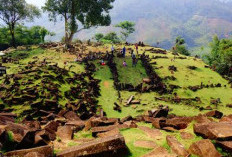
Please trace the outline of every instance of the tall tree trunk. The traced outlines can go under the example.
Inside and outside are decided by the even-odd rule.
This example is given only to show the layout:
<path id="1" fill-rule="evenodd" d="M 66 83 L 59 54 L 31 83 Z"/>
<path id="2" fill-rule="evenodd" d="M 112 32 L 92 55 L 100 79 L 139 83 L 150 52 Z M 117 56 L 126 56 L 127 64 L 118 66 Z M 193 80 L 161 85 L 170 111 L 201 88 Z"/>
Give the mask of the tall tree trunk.
<path id="1" fill-rule="evenodd" d="M 75 0 L 72 0 L 72 9 L 70 15 L 71 13 L 71 17 L 68 18 L 66 13 L 65 15 L 65 45 L 66 49 L 71 45 L 73 37 L 76 32 L 77 28 L 75 16 L 76 9 L 75 8 Z"/>
<path id="2" fill-rule="evenodd" d="M 75 4 L 76 6 L 75 1 L 76 0 L 72 0 L 72 7 L 71 12 L 70 27 L 70 32 L 68 40 L 68 44 L 71 44 L 72 40 L 77 28 L 75 16 L 75 11 L 76 13 Z"/>
<path id="3" fill-rule="evenodd" d="M 12 37 L 11 42 L 13 43 L 11 43 L 14 48 L 16 48 L 16 44 L 15 35 L 15 24 L 13 23 L 9 25 L 10 32 L 11 34 L 11 39 Z"/>
<path id="4" fill-rule="evenodd" d="M 73 37 L 75 33 L 72 31 L 71 32 L 71 33 L 68 39 L 68 44 L 71 44 Z"/>
<path id="5" fill-rule="evenodd" d="M 69 44 L 69 32 L 68 23 L 68 19 L 65 13 L 65 48 L 66 50 Z"/>

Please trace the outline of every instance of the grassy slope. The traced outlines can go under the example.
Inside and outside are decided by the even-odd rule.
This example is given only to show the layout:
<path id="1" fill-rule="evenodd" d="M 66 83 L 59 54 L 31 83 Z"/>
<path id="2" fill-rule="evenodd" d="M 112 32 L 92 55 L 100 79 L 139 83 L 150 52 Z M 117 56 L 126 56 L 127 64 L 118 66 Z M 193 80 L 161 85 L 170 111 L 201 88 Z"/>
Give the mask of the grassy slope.
<path id="1" fill-rule="evenodd" d="M 200 97 L 202 101 L 202 106 L 206 106 L 210 105 L 210 101 L 211 97 L 216 98 L 220 97 L 222 102 L 222 106 L 219 106 L 219 110 L 226 114 L 230 114 L 232 109 L 224 108 L 226 104 L 231 102 L 232 98 L 232 90 L 229 86 L 227 80 L 223 79 L 220 75 L 213 71 L 209 69 L 204 67 L 205 65 L 200 59 L 196 60 L 192 57 L 188 57 L 187 60 L 183 60 L 177 59 L 173 62 L 170 61 L 174 56 L 170 52 L 166 55 L 170 59 L 161 59 L 151 60 L 158 63 L 153 67 L 164 67 L 155 71 L 163 78 L 167 76 L 172 76 L 171 72 L 168 69 L 169 66 L 173 65 L 177 67 L 178 71 L 173 74 L 178 79 L 175 81 L 166 81 L 165 83 L 169 84 L 173 84 L 181 86 L 182 88 L 175 91 L 182 98 L 189 98 Z M 197 109 L 193 107 L 182 104 L 173 104 L 165 102 L 159 101 L 155 101 L 154 97 L 161 96 L 154 92 L 139 94 L 141 93 L 129 92 L 125 91 L 121 92 L 123 102 L 129 98 L 129 96 L 134 95 L 136 99 L 140 99 L 142 104 L 148 104 L 146 105 L 139 105 L 135 106 L 125 107 L 117 99 L 117 93 L 113 87 L 113 82 L 107 66 L 96 72 L 96 78 L 101 79 L 103 75 L 105 82 L 107 76 L 107 81 L 110 82 L 110 87 L 106 87 L 102 81 L 101 85 L 102 95 L 99 99 L 99 102 L 109 117 L 118 117 L 120 118 L 129 115 L 135 116 L 145 112 L 150 109 L 156 107 L 161 104 L 165 105 L 169 105 L 172 109 L 171 113 L 181 116 L 193 116 L 197 115 L 201 112 Z M 163 137 L 161 140 L 155 141 L 144 134 L 144 132 L 138 129 L 132 129 L 122 130 L 121 132 L 124 136 L 126 140 L 127 145 L 131 152 L 131 157 L 138 157 L 143 155 L 147 153 L 152 150 L 140 148 L 134 146 L 134 142 L 141 139 L 146 140 L 151 140 L 157 143 L 157 144 L 166 148 L 170 151 L 165 138 L 168 135 L 173 135 L 188 149 L 192 143 L 201 139 L 201 137 L 196 136 L 193 132 L 193 123 L 184 131 L 194 135 L 194 137 L 194 139 L 188 140 L 183 140 L 181 137 L 179 132 L 169 133 L 162 131 Z M 127 72 L 121 72 L 125 70 L 125 68 L 120 66 L 123 59 L 114 59 L 117 63 L 117 67 L 119 70 L 119 75 L 125 74 L 128 76 L 118 77 L 122 80 L 127 80 L 130 82 L 135 82 L 143 77 L 143 75 L 137 76 L 136 74 L 136 78 L 130 77 L 130 79 L 125 77 L 132 76 L 133 71 L 127 70 Z M 189 86 L 200 85 L 202 81 L 205 84 L 217 83 L 221 83 L 222 86 L 227 85 L 227 87 L 203 89 L 195 92 L 185 88 Z M 113 103 L 116 101 L 121 105 L 122 109 L 121 113 L 113 110 Z M 195 70 L 191 70 L 186 67 L 188 66 L 195 66 L 198 68 Z M 140 49 L 140 53 L 144 52 L 145 50 L 150 48 L 148 47 Z M 159 54 L 153 54 L 146 52 L 151 56 L 163 56 Z M 152 128 L 151 124 L 143 124 L 145 123 L 139 125 L 144 125 Z M 138 71 L 143 67 L 137 67 Z M 109 98 L 105 98 L 108 94 Z M 166 96 L 173 96 L 167 94 Z M 108 73 L 106 76 L 105 73 Z"/>
<path id="2" fill-rule="evenodd" d="M 121 83 L 133 84 L 131 85 L 135 86 L 139 85 L 142 81 L 142 78 L 146 78 L 147 77 L 146 72 L 142 65 L 140 59 L 138 62 L 136 66 L 137 67 L 132 67 L 132 59 L 129 57 L 125 58 L 115 58 L 114 62 L 115 61 L 117 63 L 117 67 L 119 75 L 119 79 Z M 123 61 L 126 61 L 127 65 L 127 67 L 124 67 L 123 65 Z"/>
<path id="3" fill-rule="evenodd" d="M 191 98 L 200 97 L 202 101 L 201 106 L 209 106 L 211 98 L 221 98 L 222 104 L 217 108 L 226 114 L 230 114 L 232 110 L 224 107 L 227 103 L 231 103 L 232 97 L 232 90 L 229 86 L 227 80 L 223 79 L 219 74 L 209 69 L 204 67 L 206 65 L 199 59 L 195 61 L 193 57 L 188 57 L 188 59 L 184 60 L 177 59 L 173 62 L 170 60 L 175 57 L 170 53 L 166 55 L 170 59 L 156 59 L 151 61 L 157 61 L 157 65 L 154 65 L 154 68 L 164 66 L 160 69 L 156 69 L 156 72 L 163 78 L 167 76 L 172 76 L 171 72 L 168 69 L 169 66 L 173 65 L 177 67 L 178 71 L 173 74 L 177 79 L 176 81 L 166 81 L 165 84 L 173 84 L 181 86 L 182 88 L 175 91 L 182 98 Z M 125 91 L 121 92 L 122 100 L 122 104 L 117 98 L 117 92 L 113 88 L 113 84 L 112 77 L 110 73 L 108 67 L 104 67 L 108 70 L 100 70 L 96 72 L 96 77 L 102 80 L 101 86 L 102 92 L 102 97 L 99 98 L 99 103 L 105 110 L 108 116 L 113 117 L 121 117 L 125 116 L 129 114 L 133 116 L 139 115 L 144 112 L 161 104 L 168 105 L 174 110 L 171 112 L 181 116 L 193 116 L 198 114 L 201 112 L 193 107 L 182 104 L 172 104 L 165 102 L 159 101 L 155 101 L 154 97 L 159 97 L 159 95 L 154 92 L 141 94 L 139 93 L 129 92 Z M 119 79 L 125 81 L 134 83 L 142 79 L 146 75 L 132 75 L 136 72 L 132 67 L 126 68 L 121 65 L 123 59 L 115 59 L 117 66 L 119 70 Z M 185 87 L 191 86 L 200 85 L 202 81 L 205 84 L 217 83 L 221 83 L 223 87 L 219 88 L 211 88 L 199 90 L 197 92 L 193 92 Z M 141 105 L 126 107 L 123 106 L 124 102 L 132 95 L 134 95 L 136 99 L 140 99 L 142 104 L 148 104 L 146 105 Z M 113 110 L 113 103 L 115 102 L 119 103 L 122 107 L 122 111 L 123 112 L 119 113 Z M 191 70 L 186 67 L 188 66 L 195 66 L 198 68 L 195 70 Z M 163 56 L 160 54 L 153 54 L 146 52 L 151 56 Z M 136 71 L 143 71 L 141 66 L 136 67 Z M 144 49 L 149 49 L 149 47 L 140 49 L 140 54 L 146 50 Z M 130 65 L 130 59 L 127 60 L 129 67 Z M 107 99 L 107 95 L 111 97 Z M 135 79 L 131 76 L 136 76 Z M 173 96 L 171 95 L 163 95 L 166 96 Z M 106 84 L 110 84 L 108 85 L 106 89 Z M 225 84 L 228 87 L 224 87 Z M 126 74 L 122 76 L 122 74 Z M 107 80 L 107 82 L 103 82 Z"/>
<path id="4" fill-rule="evenodd" d="M 4 64 L 3 65 L 7 67 L 7 73 L 9 74 L 13 74 L 18 73 L 19 69 L 20 70 L 19 66 L 22 67 L 27 66 L 28 62 L 36 60 L 42 61 L 45 57 L 48 62 L 57 63 L 59 67 L 63 68 L 64 66 L 64 62 L 70 61 L 69 62 L 67 66 L 66 64 L 66 69 L 70 67 L 70 75 L 72 75 L 71 71 L 78 73 L 84 72 L 84 65 L 82 64 L 78 64 L 73 62 L 75 56 L 67 54 L 62 53 L 58 53 L 54 51 L 49 50 L 45 50 L 35 47 L 31 50 L 27 51 L 15 51 L 13 54 L 7 54 L 13 58 L 18 59 L 19 59 L 20 55 L 25 54 L 27 54 L 25 58 L 19 60 L 19 64 L 12 63 L 8 63 Z M 23 105 L 20 104 L 13 106 L 10 108 L 14 109 L 16 114 L 20 114 L 24 111 L 30 109 L 30 105 Z M 65 91 L 70 90 L 71 85 L 67 83 L 63 84 L 61 84 L 60 90 L 62 91 L 62 95 L 64 95 Z M 63 106 L 67 103 L 67 101 L 64 97 L 58 102 Z M 28 77 L 21 80 L 19 82 L 27 81 L 30 77 L 31 73 Z M 32 83 L 36 84 L 40 84 L 41 80 L 40 79 L 35 82 Z M 50 75 L 56 76 L 55 75 L 55 73 L 48 71 Z M 2 83 L 4 79 L 0 79 L 0 83 Z M 54 83 L 59 83 L 58 81 L 54 81 Z M 42 72 L 41 76 L 45 74 L 43 73 Z M 19 87 L 22 88 L 26 88 L 24 87 Z M 29 85 L 29 87 L 31 86 L 33 85 Z M 2 100 L 0 100 L 1 104 Z"/>
<path id="5" fill-rule="evenodd" d="M 218 109 L 222 111 L 225 114 L 230 114 L 232 110 L 228 108 L 225 108 L 226 104 L 230 104 L 232 99 L 232 89 L 228 83 L 228 81 L 224 79 L 217 73 L 208 68 L 205 68 L 205 64 L 199 59 L 196 60 L 192 57 L 188 57 L 188 59 L 184 60 L 177 59 L 173 62 L 170 60 L 174 58 L 172 54 L 168 54 L 169 59 L 159 59 L 155 60 L 157 63 L 156 67 L 164 66 L 163 67 L 163 68 L 156 70 L 159 75 L 163 78 L 167 76 L 173 76 L 177 78 L 177 80 L 173 81 L 166 81 L 167 84 L 173 84 L 181 86 L 183 88 L 176 90 L 176 91 L 180 97 L 189 98 L 200 97 L 202 102 L 201 106 L 209 106 L 211 98 L 220 98 L 222 103 L 220 107 Z M 186 88 L 190 86 L 200 85 L 202 81 L 205 84 L 214 84 L 221 83 L 223 87 L 219 88 L 207 88 L 194 92 Z M 173 65 L 178 68 L 176 69 L 179 70 L 172 75 L 168 68 L 168 67 L 172 65 Z M 187 68 L 189 66 L 195 66 L 198 68 L 195 70 L 191 70 Z M 226 87 L 223 86 L 226 85 Z"/>
<path id="6" fill-rule="evenodd" d="M 232 97 L 232 90 L 227 83 L 220 75 L 213 71 L 204 67 L 205 64 L 200 60 L 194 60 L 191 56 L 186 60 L 180 60 L 178 59 L 173 62 L 171 62 L 173 55 L 170 53 L 166 54 L 170 59 L 161 59 L 151 60 L 157 62 L 157 65 L 154 65 L 154 68 L 163 66 L 163 68 L 155 70 L 162 78 L 172 75 L 168 69 L 171 64 L 177 67 L 178 71 L 173 74 L 177 79 L 176 81 L 166 81 L 167 84 L 175 84 L 180 86 L 183 88 L 176 90 L 176 91 L 180 97 L 187 98 L 200 97 L 202 101 L 202 106 L 206 106 L 210 105 L 210 98 L 221 98 L 222 103 L 218 109 L 226 114 L 230 114 L 232 110 L 225 107 L 226 104 L 231 103 Z M 108 117 L 116 117 L 121 118 L 130 115 L 134 116 L 142 114 L 148 110 L 156 107 L 161 104 L 168 105 L 173 109 L 172 113 L 182 116 L 184 115 L 189 116 L 193 116 L 202 113 L 193 107 L 182 104 L 172 104 L 160 101 L 155 101 L 154 97 L 161 96 L 154 92 L 141 94 L 139 93 L 124 91 L 121 92 L 122 98 L 122 104 L 118 99 L 118 94 L 113 85 L 112 75 L 108 66 L 97 66 L 97 71 L 95 74 L 95 78 L 100 79 L 101 95 L 98 100 L 101 106 L 107 114 Z M 152 140 L 159 145 L 169 149 L 165 139 L 166 135 L 175 135 L 179 141 L 184 144 L 187 149 L 191 143 L 200 139 L 199 136 L 192 140 L 181 140 L 179 132 L 169 133 L 162 131 L 163 137 L 160 141 L 155 141 L 149 137 L 142 131 L 138 129 L 128 129 L 126 130 L 121 130 L 121 132 L 125 137 L 128 146 L 131 152 L 131 157 L 138 157 L 152 150 L 146 149 L 136 147 L 132 144 L 137 140 Z M 27 53 L 31 54 L 25 59 L 20 61 L 21 66 L 25 66 L 36 55 L 40 61 L 41 60 L 46 57 L 48 61 L 57 62 L 60 67 L 64 67 L 64 62 L 69 60 L 68 66 L 74 65 L 71 70 L 79 73 L 84 71 L 84 67 L 83 65 L 71 62 L 75 59 L 74 55 L 59 53 L 49 50 L 36 49 Z M 142 78 L 146 77 L 145 72 L 141 65 L 137 66 L 135 70 L 133 67 L 122 68 L 121 66 L 122 60 L 116 59 L 120 77 L 120 81 L 126 81 L 137 84 Z M 204 84 L 219 83 L 223 85 L 227 85 L 227 87 L 203 89 L 196 92 L 195 93 L 185 88 L 188 86 L 199 85 L 202 81 Z M 136 99 L 141 99 L 141 105 L 125 107 L 123 105 L 125 100 L 126 100 L 132 95 L 134 95 Z M 18 72 L 18 65 L 16 64 L 9 63 L 4 65 L 8 67 L 7 73 L 11 74 Z M 113 105 L 115 101 L 123 108 L 121 113 L 113 110 Z M 98 48 L 89 48 L 92 50 L 97 52 L 100 50 L 105 50 L 110 47 L 105 46 Z M 89 133 L 80 132 L 76 136 L 76 138 L 80 138 L 86 135 L 89 137 Z M 194 71 L 187 69 L 188 64 L 189 65 L 198 67 L 198 69 Z M 185 131 L 193 134 L 192 123 Z M 64 85 L 61 87 L 64 91 L 69 89 L 69 85 Z M 146 50 L 144 49 L 149 49 L 149 47 L 140 49 L 140 54 Z M 140 125 L 152 127 L 150 124 L 141 123 Z M 156 55 L 161 56 L 160 54 L 152 54 L 147 52 L 151 57 Z M 19 111 L 24 106 L 15 106 Z M 127 60 L 129 66 L 131 66 L 130 62 L 131 58 Z M 130 77 L 128 77 L 133 75 L 137 77 Z M 172 95 L 163 95 L 167 97 Z"/>

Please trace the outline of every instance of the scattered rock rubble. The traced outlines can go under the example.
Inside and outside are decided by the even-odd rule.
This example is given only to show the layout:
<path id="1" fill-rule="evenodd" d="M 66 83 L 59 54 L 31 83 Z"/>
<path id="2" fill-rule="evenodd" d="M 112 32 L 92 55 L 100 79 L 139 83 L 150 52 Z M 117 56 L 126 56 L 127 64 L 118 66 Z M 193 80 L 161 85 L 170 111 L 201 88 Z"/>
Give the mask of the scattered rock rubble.
<path id="1" fill-rule="evenodd" d="M 91 130 L 93 137 L 98 137 L 98 138 L 89 142 L 85 142 L 81 145 L 68 148 L 58 153 L 57 156 L 62 157 L 71 156 L 76 157 L 85 155 L 89 156 L 93 155 L 100 156 L 105 155 L 120 156 L 119 154 L 124 154 L 128 153 L 125 140 L 118 130 L 128 128 L 139 128 L 154 140 L 158 140 L 163 137 L 159 129 L 167 131 L 173 131 L 184 130 L 190 123 L 195 121 L 194 127 L 194 131 L 196 134 L 208 139 L 193 143 L 188 150 L 184 148 L 182 144 L 173 136 L 167 136 L 167 142 L 175 154 L 182 156 L 188 156 L 192 154 L 198 155 L 203 157 L 207 157 L 206 149 L 212 149 L 212 156 L 220 156 L 213 144 L 210 140 L 217 140 L 217 145 L 230 152 L 232 149 L 231 145 L 232 135 L 232 116 L 223 116 L 219 111 L 211 111 L 203 115 L 192 117 L 180 117 L 168 114 L 169 108 L 165 106 L 158 109 L 149 111 L 148 115 L 139 116 L 134 118 L 129 116 L 122 119 L 112 118 L 108 118 L 103 115 L 96 115 L 87 120 L 82 120 L 74 111 L 65 111 L 61 110 L 58 114 L 46 112 L 46 118 L 54 117 L 49 121 L 45 122 L 39 118 L 23 119 L 20 123 L 15 123 L 17 115 L 9 113 L 0 113 L 0 143 L 3 148 L 11 148 L 5 155 L 8 156 L 21 156 L 38 155 L 51 156 L 53 149 L 52 141 L 56 140 L 58 136 L 62 140 L 60 141 L 72 140 L 75 133 L 81 130 Z M 159 148 L 153 142 L 145 141 L 138 141 L 134 145 L 151 148 L 154 148 L 154 151 Z M 143 122 L 152 123 L 155 129 L 137 125 L 136 122 Z M 185 139 L 189 139 L 193 138 L 193 135 L 181 131 L 181 137 Z M 210 117 L 220 118 L 219 122 L 213 121 Z"/>
<path id="2" fill-rule="evenodd" d="M 160 140 L 162 136 L 161 130 L 171 132 L 180 132 L 181 138 L 185 140 L 193 139 L 197 135 L 205 139 L 195 142 L 187 149 L 181 144 L 175 136 L 167 136 L 166 139 L 173 153 L 171 154 L 164 148 L 156 145 L 155 142 L 143 140 L 135 141 L 134 145 L 138 147 L 154 149 L 143 157 L 161 156 L 190 156 L 190 154 L 197 155 L 201 157 L 218 157 L 223 156 L 216 150 L 215 146 L 220 147 L 229 153 L 232 153 L 232 115 L 225 116 L 220 112 L 209 107 L 205 109 L 212 110 L 203 115 L 191 117 L 182 117 L 169 114 L 170 108 L 167 106 L 160 106 L 156 109 L 150 110 L 147 114 L 135 117 L 129 116 L 121 119 L 117 118 L 107 118 L 102 109 L 99 116 L 97 113 L 97 97 L 100 95 L 99 90 L 99 80 L 93 79 L 93 74 L 96 69 L 95 65 L 87 61 L 102 58 L 100 53 L 98 57 L 89 55 L 81 60 L 86 66 L 86 72 L 81 74 L 71 73 L 67 70 L 44 60 L 43 62 L 33 61 L 29 63 L 16 74 L 8 75 L 4 78 L 4 83 L 0 85 L 0 98 L 7 107 L 0 103 L 0 149 L 5 150 L 5 156 L 8 157 L 14 156 L 23 157 L 39 156 L 52 157 L 54 152 L 54 141 L 60 139 L 61 142 L 66 141 L 70 141 L 74 139 L 74 134 L 82 130 L 91 132 L 94 139 L 83 143 L 63 150 L 56 154 L 57 157 L 73 157 L 94 156 L 119 157 L 127 155 L 129 151 L 125 143 L 125 139 L 120 133 L 120 129 L 136 128 L 140 129 L 153 140 Z M 121 84 L 119 80 L 116 65 L 113 61 L 113 56 L 105 56 L 114 78 L 114 85 L 117 90 L 124 90 L 144 92 L 155 91 L 161 93 L 170 92 L 160 78 L 153 69 L 149 56 L 143 54 L 140 58 L 149 78 L 145 78 L 141 84 L 136 87 L 128 84 Z M 68 101 L 63 109 L 60 105 L 61 95 L 61 85 L 53 82 L 57 81 L 61 84 L 70 84 L 71 88 L 64 93 L 65 97 Z M 22 115 L 18 115 L 11 113 L 14 109 L 10 107 L 18 104 L 30 105 L 31 109 L 25 110 Z M 199 98 L 186 99 L 176 98 L 172 99 L 163 97 L 157 97 L 156 100 L 160 100 L 168 102 L 172 101 L 176 103 L 188 101 L 202 102 Z M 69 46 L 68 50 L 72 53 L 80 52 L 86 50 L 86 44 L 79 43 Z M 204 85 L 203 83 L 199 86 L 187 87 L 194 91 L 204 88 L 212 88 L 221 87 L 221 84 Z M 51 43 L 41 45 L 42 48 L 49 48 L 58 51 L 64 46 L 59 43 Z M 140 100 L 134 100 L 134 96 L 130 96 L 125 105 L 135 104 L 139 104 Z M 194 123 L 193 128 L 195 135 L 185 132 L 185 129 L 192 123 Z M 167 51 L 152 49 L 146 50 L 158 54 L 166 54 Z M 139 126 L 138 122 L 151 123 L 154 128 Z M 10 58 L 3 58 L 3 62 L 16 62 L 19 60 L 14 60 Z M 121 107 L 115 102 L 113 110 L 121 111 Z M 170 66 L 168 70 L 177 71 L 176 66 Z M 220 100 L 216 99 L 211 101 L 211 104 L 220 103 Z M 155 59 L 169 57 L 163 56 L 154 56 Z M 174 89 L 181 87 L 171 86 L 171 94 Z M 189 66 L 189 69 L 194 70 L 198 67 Z M 174 76 L 165 79 L 175 80 Z M 184 57 L 179 57 L 176 59 L 187 59 Z M 147 84 L 146 88 L 143 88 L 143 83 Z M 42 80 L 37 84 L 33 83 L 39 80 Z M 24 118 L 19 121 L 19 116 Z M 23 89 L 19 88 L 24 85 Z M 31 77 L 23 77 L 26 75 Z M 87 82 L 85 78 L 89 78 Z M 213 144 L 212 140 L 216 141 Z"/>

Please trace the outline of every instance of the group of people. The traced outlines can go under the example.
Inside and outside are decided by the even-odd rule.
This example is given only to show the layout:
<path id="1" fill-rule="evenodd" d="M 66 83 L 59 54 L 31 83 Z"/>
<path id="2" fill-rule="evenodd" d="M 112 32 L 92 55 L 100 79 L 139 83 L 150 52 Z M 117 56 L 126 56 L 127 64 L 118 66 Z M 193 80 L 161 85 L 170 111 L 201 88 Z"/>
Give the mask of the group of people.
<path id="1" fill-rule="evenodd" d="M 130 55 L 131 53 L 132 63 L 132 67 L 136 67 L 138 60 L 136 57 L 136 56 L 133 49 L 132 48 Z M 127 57 L 126 56 L 126 47 L 124 46 L 121 51 L 121 54 L 123 58 Z M 136 42 L 135 47 L 135 49 L 138 56 L 139 54 L 139 49 L 138 51 L 139 47 L 139 46 Z M 127 65 L 126 61 L 124 60 L 123 62 L 123 66 L 126 67 Z M 113 44 L 111 50 L 114 50 Z"/>
<path id="2" fill-rule="evenodd" d="M 131 55 L 132 63 L 132 67 L 136 67 L 138 60 L 135 53 L 133 49 L 132 49 L 130 53 Z M 123 46 L 122 50 L 120 52 L 120 57 L 121 55 L 124 59 L 126 56 L 126 54 L 127 50 L 125 46 Z M 139 54 L 139 45 L 140 47 L 141 43 L 140 44 L 136 43 L 134 46 L 134 48 L 137 54 L 138 57 Z M 111 55 L 114 55 L 115 49 L 114 45 L 112 45 L 111 48 Z M 125 60 L 124 60 L 122 64 L 125 68 L 126 67 L 128 66 Z M 101 60 L 100 64 L 103 66 L 107 64 L 103 61 L 105 60 Z M 107 50 L 107 55 L 108 57 L 109 53 Z"/>

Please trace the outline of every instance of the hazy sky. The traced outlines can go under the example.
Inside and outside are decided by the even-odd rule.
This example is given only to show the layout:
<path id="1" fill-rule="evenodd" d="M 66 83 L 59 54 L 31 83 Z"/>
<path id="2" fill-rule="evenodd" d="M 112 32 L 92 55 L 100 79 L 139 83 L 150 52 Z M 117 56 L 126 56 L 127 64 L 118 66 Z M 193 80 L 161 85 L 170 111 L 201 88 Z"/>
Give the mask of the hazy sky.
<path id="1" fill-rule="evenodd" d="M 26 0 L 28 3 L 36 5 L 40 7 L 43 5 L 44 5 L 44 4 L 46 0 Z"/>

